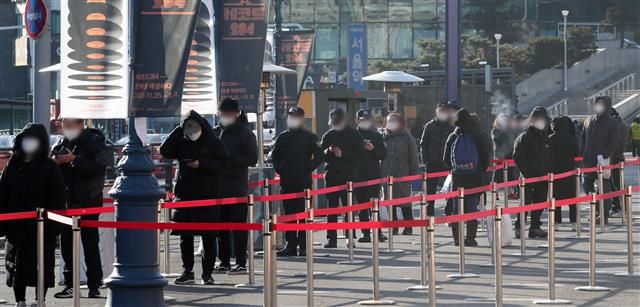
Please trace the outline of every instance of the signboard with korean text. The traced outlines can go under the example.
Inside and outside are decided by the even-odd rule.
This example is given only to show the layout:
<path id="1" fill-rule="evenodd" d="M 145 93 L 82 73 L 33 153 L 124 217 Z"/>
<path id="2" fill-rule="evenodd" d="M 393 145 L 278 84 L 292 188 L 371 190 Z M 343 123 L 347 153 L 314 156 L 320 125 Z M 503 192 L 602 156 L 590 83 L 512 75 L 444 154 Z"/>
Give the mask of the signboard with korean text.
<path id="1" fill-rule="evenodd" d="M 310 58 L 313 48 L 315 33 L 313 30 L 292 30 L 281 32 L 281 44 L 279 52 L 281 61 L 280 65 L 287 68 L 297 71 L 297 75 L 285 75 L 277 77 L 277 99 L 276 118 L 286 118 L 287 111 L 289 107 L 297 105 L 299 96 L 309 64 Z"/>
<path id="2" fill-rule="evenodd" d="M 366 89 L 365 82 L 362 78 L 367 74 L 367 29 L 366 24 L 352 24 L 349 26 L 348 45 L 349 50 L 348 67 L 348 87 L 354 90 L 360 91 Z"/>
<path id="3" fill-rule="evenodd" d="M 223 11 L 221 15 L 221 29 L 220 60 L 219 66 L 220 72 L 220 97 L 233 97 L 237 99 L 245 112 L 256 112 L 258 103 L 266 36 L 268 8 L 266 0 L 224 0 L 223 5 Z"/>
<path id="4" fill-rule="evenodd" d="M 47 8 L 43 0 L 28 0 L 26 3 L 24 17 L 24 22 L 27 34 L 31 39 L 38 39 L 46 27 L 47 19 L 48 15 Z"/>

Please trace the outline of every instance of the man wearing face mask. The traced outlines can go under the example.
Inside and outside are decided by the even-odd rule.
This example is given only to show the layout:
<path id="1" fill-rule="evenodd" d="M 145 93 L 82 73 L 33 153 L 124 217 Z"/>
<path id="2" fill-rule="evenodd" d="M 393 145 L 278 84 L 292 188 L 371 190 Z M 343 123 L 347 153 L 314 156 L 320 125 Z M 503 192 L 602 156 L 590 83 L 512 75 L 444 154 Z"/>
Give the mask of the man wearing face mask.
<path id="1" fill-rule="evenodd" d="M 196 112 L 192 110 L 184 115 L 180 125 L 174 129 L 160 147 L 160 152 L 164 158 L 178 160 L 178 172 L 174 190 L 176 200 L 187 201 L 220 198 L 223 192 L 220 186 L 219 176 L 229 169 L 229 156 L 222 141 L 216 137 L 210 124 Z M 183 273 L 175 280 L 175 284 L 193 284 L 196 280 L 193 272 L 194 260 L 194 235 L 200 235 L 203 243 L 202 262 L 202 284 L 209 285 L 215 283 L 212 276 L 216 259 L 216 232 L 210 231 L 183 231 L 173 230 L 171 235 L 180 235 L 180 247 L 183 266 Z M 205 207 L 173 209 L 171 220 L 175 222 L 219 222 L 220 206 L 209 206 Z"/>
<path id="2" fill-rule="evenodd" d="M 436 109 L 436 117 L 427 123 L 424 127 L 420 141 L 422 160 L 426 167 L 426 171 L 430 173 L 449 171 L 443 160 L 444 149 L 448 136 L 453 132 L 454 128 L 452 121 L 453 114 L 456 110 L 456 105 L 445 103 L 440 103 Z M 436 193 L 438 184 L 442 181 L 440 177 L 427 180 L 427 194 L 431 195 Z M 434 201 L 428 201 L 427 213 L 430 217 L 434 215 Z"/>
<path id="3" fill-rule="evenodd" d="M 288 110 L 287 129 L 277 136 L 271 155 L 274 170 L 280 175 L 280 185 L 282 194 L 301 192 L 312 187 L 312 181 L 311 174 L 322 162 L 324 155 L 318 144 L 318 137 L 304 127 L 304 110 L 299 107 L 292 107 Z M 302 231 L 289 231 L 285 233 L 287 243 L 285 248 L 277 252 L 278 256 L 306 256 L 306 233 Z M 284 214 L 292 214 L 305 211 L 305 205 L 302 197 L 283 201 Z"/>
<path id="4" fill-rule="evenodd" d="M 386 157 L 387 151 L 381 135 L 377 130 L 371 114 L 368 110 L 362 110 L 357 111 L 355 120 L 357 125 L 357 129 L 364 141 L 363 146 L 363 150 L 359 159 L 358 170 L 358 177 L 357 181 L 366 181 L 381 178 L 381 170 L 380 163 Z M 355 189 L 356 202 L 361 203 L 368 202 L 371 198 L 380 198 L 380 185 L 372 185 L 370 186 L 362 187 Z M 371 242 L 370 229 L 362 229 L 362 237 L 358 239 L 358 242 L 365 243 Z M 363 222 L 370 221 L 370 209 L 359 211 L 359 221 Z M 383 242 L 387 239 L 381 235 L 378 239 Z"/>
<path id="5" fill-rule="evenodd" d="M 332 128 L 324 134 L 322 138 L 321 147 L 324 151 L 326 163 L 325 181 L 327 187 L 346 184 L 347 181 L 354 181 L 359 177 L 357 176 L 359 158 L 363 149 L 364 140 L 358 131 L 349 125 L 346 113 L 343 109 L 337 108 L 331 111 L 329 115 L 330 119 L 329 123 Z M 328 206 L 332 208 L 347 204 L 346 190 L 327 194 Z M 337 248 L 337 233 L 334 229 L 327 231 L 327 242 L 324 247 L 327 248 Z M 329 223 L 333 222 L 337 222 L 339 216 L 335 215 L 330 215 L 327 219 Z"/>
<path id="6" fill-rule="evenodd" d="M 611 98 L 607 96 L 601 96 L 596 99 L 594 107 L 595 114 L 586 120 L 581 137 L 581 153 L 583 157 L 583 167 L 587 168 L 594 167 L 598 165 L 610 165 L 612 157 L 617 147 L 621 141 L 620 127 L 617 121 L 610 116 L 612 104 Z M 597 178 L 597 173 L 586 173 L 583 182 L 585 193 L 595 192 L 595 185 Z M 605 207 L 604 217 L 607 224 L 611 202 L 610 198 L 604 201 Z M 604 178 L 603 193 L 609 193 L 611 186 L 610 178 Z M 595 223 L 599 223 L 600 215 Z"/>
<path id="7" fill-rule="evenodd" d="M 82 208 L 102 206 L 104 181 L 106 168 L 112 159 L 113 154 L 106 146 L 104 136 L 100 130 L 85 127 L 82 119 L 66 118 L 62 120 L 63 137 L 53 146 L 52 151 L 54 160 L 60 167 L 64 176 L 67 193 L 67 208 Z M 89 297 L 95 298 L 100 296 L 99 288 L 102 284 L 103 275 L 99 247 L 99 234 L 97 228 L 82 228 L 81 233 L 85 261 L 87 268 L 86 272 L 89 291 Z M 53 296 L 57 298 L 73 298 L 72 233 L 70 227 L 64 227 L 61 234 L 61 252 L 64 262 L 64 289 Z M 83 216 L 83 219 L 98 220 L 98 215 Z"/>
<path id="8" fill-rule="evenodd" d="M 522 175 L 526 178 L 545 176 L 550 172 L 551 162 L 551 155 L 549 143 L 547 136 L 546 130 L 549 125 L 546 120 L 546 113 L 538 109 L 534 109 L 530 116 L 530 127 L 517 137 L 514 144 L 513 158 Z M 548 186 L 546 181 L 541 182 L 531 183 L 525 185 L 525 203 L 530 204 L 542 202 L 547 200 Z M 543 210 L 531 211 L 531 221 L 528 236 L 531 238 L 547 238 L 547 232 L 541 229 L 541 223 L 540 218 Z M 519 229 L 520 225 L 519 214 L 515 222 L 516 232 L 516 236 L 519 237 Z"/>
<path id="9" fill-rule="evenodd" d="M 258 152 L 256 137 L 250 129 L 246 115 L 240 108 L 237 100 L 230 98 L 225 98 L 218 107 L 219 117 L 219 125 L 213 129 L 214 135 L 222 141 L 230 157 L 230 168 L 219 177 L 220 198 L 232 197 L 243 197 L 248 195 L 248 168 L 257 164 Z M 215 270 L 219 272 L 227 272 L 231 275 L 238 274 L 246 274 L 246 264 L 247 242 L 248 235 L 247 231 L 233 231 L 233 236 L 231 231 L 220 231 L 218 237 L 220 265 Z M 220 218 L 221 222 L 237 222 L 242 223 L 247 222 L 247 204 L 221 206 Z M 230 254 L 233 249 L 235 256 L 235 268 L 230 267 Z M 233 245 L 230 238 L 233 237 Z"/>

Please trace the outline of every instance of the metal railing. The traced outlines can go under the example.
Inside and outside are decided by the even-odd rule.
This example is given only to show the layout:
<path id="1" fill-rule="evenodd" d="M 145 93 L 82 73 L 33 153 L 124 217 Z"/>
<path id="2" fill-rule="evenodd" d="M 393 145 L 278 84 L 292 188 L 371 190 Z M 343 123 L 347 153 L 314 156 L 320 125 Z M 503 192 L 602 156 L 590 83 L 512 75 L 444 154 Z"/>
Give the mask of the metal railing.
<path id="1" fill-rule="evenodd" d="M 607 96 L 612 97 L 624 91 L 633 90 L 637 89 L 636 77 L 636 73 L 632 73 L 615 82 L 610 85 L 609 86 L 586 98 L 585 99 L 588 108 L 589 114 L 593 114 L 593 106 L 597 97 L 602 96 Z"/>
<path id="2" fill-rule="evenodd" d="M 567 115 L 568 113 L 568 105 L 569 99 L 565 98 L 561 100 L 548 107 L 547 108 L 548 113 L 550 116 L 554 116 Z"/>

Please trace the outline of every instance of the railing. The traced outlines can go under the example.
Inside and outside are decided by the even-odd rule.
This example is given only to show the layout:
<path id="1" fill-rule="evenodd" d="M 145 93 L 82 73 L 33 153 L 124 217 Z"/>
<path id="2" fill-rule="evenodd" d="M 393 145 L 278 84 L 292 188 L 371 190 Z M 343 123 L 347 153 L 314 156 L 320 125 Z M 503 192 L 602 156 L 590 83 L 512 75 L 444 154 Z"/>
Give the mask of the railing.
<path id="1" fill-rule="evenodd" d="M 561 100 L 548 107 L 547 108 L 548 113 L 550 116 L 554 116 L 567 115 L 568 113 L 568 103 L 569 99 L 565 98 Z"/>
<path id="2" fill-rule="evenodd" d="M 587 103 L 589 114 L 593 113 L 593 106 L 597 97 L 602 96 L 607 96 L 611 97 L 623 91 L 625 91 L 637 89 L 637 84 L 635 79 L 636 73 L 632 73 L 624 77 L 613 83 L 609 86 L 586 98 L 585 97 L 585 102 Z"/>

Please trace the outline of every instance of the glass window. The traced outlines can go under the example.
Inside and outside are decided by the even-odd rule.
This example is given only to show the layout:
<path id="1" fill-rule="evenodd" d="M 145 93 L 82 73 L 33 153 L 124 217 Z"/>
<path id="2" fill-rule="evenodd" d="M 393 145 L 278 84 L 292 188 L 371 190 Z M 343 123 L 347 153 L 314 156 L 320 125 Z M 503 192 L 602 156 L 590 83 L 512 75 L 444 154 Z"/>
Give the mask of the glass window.
<path id="1" fill-rule="evenodd" d="M 389 24 L 389 54 L 392 59 L 407 59 L 412 57 L 412 51 L 413 45 L 411 25 L 410 23 L 403 23 L 399 24 Z"/>
<path id="2" fill-rule="evenodd" d="M 316 33 L 315 44 L 315 58 L 324 60 L 331 59 L 337 59 L 338 57 L 340 35 L 338 26 L 334 25 L 328 25 L 320 24 L 322 25 L 317 25 L 315 29 Z"/>
<path id="3" fill-rule="evenodd" d="M 363 22 L 364 20 L 364 0 L 345 0 L 341 1 L 337 1 L 340 7 L 340 23 Z"/>
<path id="4" fill-rule="evenodd" d="M 366 0 L 365 10 L 366 20 L 372 22 L 386 22 L 388 13 L 388 0 Z"/>
<path id="5" fill-rule="evenodd" d="M 401 21 L 411 21 L 412 17 L 412 0 L 389 0 L 389 20 L 394 22 Z"/>
<path id="6" fill-rule="evenodd" d="M 413 16 L 414 20 L 433 20 L 438 17 L 437 12 L 437 0 L 413 0 Z"/>
<path id="7" fill-rule="evenodd" d="M 367 26 L 367 49 L 368 58 L 375 59 L 388 58 L 388 28 L 386 23 L 369 23 Z"/>
<path id="8" fill-rule="evenodd" d="M 413 32 L 413 45 L 415 57 L 419 57 L 421 53 L 421 49 L 417 43 L 421 40 L 432 40 L 437 39 L 437 24 L 414 23 Z"/>
<path id="9" fill-rule="evenodd" d="M 338 6 L 334 0 L 315 0 L 315 22 L 328 22 L 337 23 L 339 19 L 339 11 Z"/>
<path id="10" fill-rule="evenodd" d="M 314 14 L 314 0 L 296 0 L 294 1 L 288 1 L 290 8 L 290 20 L 285 20 L 285 22 L 312 22 Z"/>

